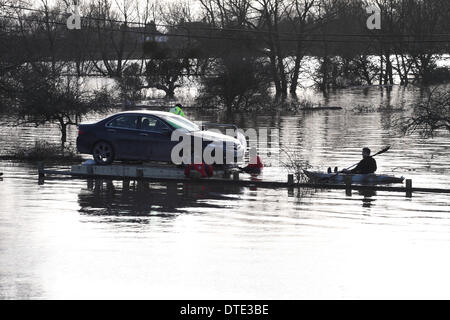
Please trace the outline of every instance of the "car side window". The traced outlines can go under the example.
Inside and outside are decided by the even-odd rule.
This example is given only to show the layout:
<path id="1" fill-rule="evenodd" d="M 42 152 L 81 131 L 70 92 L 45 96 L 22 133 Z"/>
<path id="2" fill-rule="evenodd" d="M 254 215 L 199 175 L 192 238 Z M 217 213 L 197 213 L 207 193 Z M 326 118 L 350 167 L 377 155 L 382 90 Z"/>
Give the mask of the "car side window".
<path id="1" fill-rule="evenodd" d="M 161 129 L 168 128 L 166 124 L 165 124 L 160 120 L 156 118 L 152 117 L 143 116 L 141 119 L 141 130 L 159 132 L 163 130 Z"/>
<path id="2" fill-rule="evenodd" d="M 138 117 L 139 116 L 120 116 L 110 121 L 107 125 L 107 127 L 112 127 L 130 129 L 137 129 Z"/>

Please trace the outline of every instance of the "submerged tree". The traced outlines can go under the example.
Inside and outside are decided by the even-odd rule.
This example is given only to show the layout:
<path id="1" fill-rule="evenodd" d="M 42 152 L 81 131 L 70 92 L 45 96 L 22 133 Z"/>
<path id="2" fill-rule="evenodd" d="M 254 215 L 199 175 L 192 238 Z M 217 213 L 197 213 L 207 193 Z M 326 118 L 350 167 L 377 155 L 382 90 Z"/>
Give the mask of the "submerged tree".
<path id="1" fill-rule="evenodd" d="M 55 76 L 53 71 L 45 65 L 39 65 L 39 70 L 35 63 L 34 68 L 24 67 L 16 74 L 16 78 L 12 80 L 15 88 L 11 95 L 11 105 L 9 109 L 9 114 L 15 118 L 19 124 L 29 123 L 38 126 L 48 123 L 57 123 L 61 132 L 61 146 L 63 151 L 67 140 L 67 128 L 71 125 L 78 125 L 84 115 L 90 112 L 97 111 L 104 111 L 111 108 L 111 97 L 105 90 L 95 91 L 87 91 L 83 90 L 78 78 L 72 78 Z"/>
<path id="2" fill-rule="evenodd" d="M 164 91 L 167 98 L 173 98 L 175 95 L 175 90 L 183 85 L 185 81 L 191 74 L 191 69 L 194 69 L 200 55 L 199 42 L 190 38 L 190 30 L 191 24 L 185 21 L 186 14 L 177 13 L 172 15 L 172 19 L 167 18 L 172 24 L 167 31 L 168 36 L 158 32 L 155 27 L 153 34 L 143 45 L 144 57 L 146 58 L 144 75 L 147 83 L 145 88 L 153 88 Z"/>
<path id="3" fill-rule="evenodd" d="M 119 88 L 121 100 L 128 104 L 132 104 L 137 101 L 143 98 L 142 90 L 145 86 L 141 74 L 141 66 L 137 63 L 133 63 L 126 67 L 123 73 L 122 77 L 116 80 Z"/>
<path id="4" fill-rule="evenodd" d="M 272 82 L 270 62 L 266 58 L 260 56 L 258 47 L 259 39 L 244 26 L 239 24 L 239 20 L 233 20 L 221 30 L 215 33 L 216 40 L 210 43 L 209 51 L 213 52 L 209 65 L 209 71 L 201 78 L 202 90 L 199 101 L 203 104 L 225 106 L 228 112 L 239 109 L 244 109 L 258 105 L 262 97 L 266 97 L 269 91 Z"/>
<path id="5" fill-rule="evenodd" d="M 96 37 L 93 37 L 97 47 L 92 53 L 91 60 L 96 70 L 104 76 L 110 77 L 116 79 L 122 77 L 123 72 L 130 62 L 138 53 L 140 37 L 142 36 L 141 30 L 132 27 L 137 15 L 136 7 L 137 5 L 137 0 L 114 0 L 91 0 L 85 14 L 86 28 L 96 33 Z"/>
<path id="6" fill-rule="evenodd" d="M 175 94 L 175 90 L 183 85 L 184 77 L 189 74 L 190 65 L 189 48 L 182 45 L 177 46 L 164 43 L 159 43 L 155 41 L 145 43 L 144 48 L 144 52 L 149 59 L 145 64 L 145 70 L 144 75 L 147 83 L 143 88 L 155 88 L 164 91 L 167 98 L 173 98 Z"/>
<path id="7" fill-rule="evenodd" d="M 269 89 L 270 83 L 269 73 L 266 66 L 259 60 L 252 58 L 245 58 L 234 55 L 230 55 L 216 61 L 215 70 L 215 74 L 208 77 L 204 77 L 202 81 L 203 87 L 203 92 L 200 98 L 203 104 L 218 105 L 224 105 L 229 113 L 237 109 L 247 108 L 254 105 L 259 101 L 258 97 L 262 95 L 266 95 Z"/>
<path id="8" fill-rule="evenodd" d="M 405 134 L 410 134 L 416 132 L 420 133 L 423 137 L 433 137 L 439 129 L 443 129 L 450 132 L 450 92 L 447 90 L 435 88 L 429 94 L 427 98 L 415 104 L 413 108 L 413 112 L 411 116 L 400 118 L 396 120 L 396 126 Z"/>

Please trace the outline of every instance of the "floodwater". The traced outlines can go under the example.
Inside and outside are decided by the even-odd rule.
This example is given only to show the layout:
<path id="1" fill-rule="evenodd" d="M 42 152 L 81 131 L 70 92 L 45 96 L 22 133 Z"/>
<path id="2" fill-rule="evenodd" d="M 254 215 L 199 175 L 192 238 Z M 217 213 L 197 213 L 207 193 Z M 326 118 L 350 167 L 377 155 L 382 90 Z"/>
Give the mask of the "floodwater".
<path id="1" fill-rule="evenodd" d="M 39 185 L 36 164 L 0 161 L 0 172 L 4 172 L 0 187 L 0 299 L 125 298 L 166 299 L 333 299 L 450 298 L 450 231 L 450 195 L 415 193 L 411 199 L 400 193 L 383 192 L 346 194 L 343 190 L 280 190 L 194 184 L 154 183 L 132 183 L 125 185 L 120 181 L 50 179 Z M 343 111 L 324 111 L 304 113 L 281 112 L 262 115 L 236 113 L 231 118 L 215 113 L 187 111 L 188 117 L 197 121 L 232 122 L 245 129 L 279 129 L 279 135 L 260 151 L 267 166 L 261 179 L 285 181 L 287 173 L 277 161 L 278 147 L 296 154 L 314 168 L 347 167 L 359 160 L 361 146 L 370 146 L 375 152 L 387 144 L 393 146 L 389 152 L 378 157 L 379 171 L 413 179 L 413 186 L 448 188 L 450 184 L 450 134 L 443 132 L 433 140 L 424 140 L 417 136 L 400 137 L 388 124 L 398 113 L 388 111 L 361 113 L 351 111 L 354 105 L 406 107 L 420 96 L 418 90 L 395 87 L 391 90 L 375 88 L 338 91 L 326 98 L 307 91 L 306 96 L 325 105 L 345 107 Z M 58 141 L 58 132 L 53 127 L 39 128 L 2 128 L 0 146 L 5 151 L 42 139 Z M 72 142 L 77 135 L 74 129 L 69 136 Z"/>

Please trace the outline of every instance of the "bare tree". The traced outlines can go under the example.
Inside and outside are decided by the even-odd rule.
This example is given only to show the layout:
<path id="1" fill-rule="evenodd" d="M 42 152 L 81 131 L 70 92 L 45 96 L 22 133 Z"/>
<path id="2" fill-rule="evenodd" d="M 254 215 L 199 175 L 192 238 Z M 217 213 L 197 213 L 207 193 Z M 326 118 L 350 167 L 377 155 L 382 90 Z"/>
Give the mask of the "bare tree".
<path id="1" fill-rule="evenodd" d="M 284 10 L 285 2 L 274 0 L 256 0 L 256 4 L 252 5 L 252 8 L 259 13 L 259 20 L 257 25 L 249 21 L 249 24 L 256 28 L 254 29 L 268 31 L 265 34 L 264 39 L 267 45 L 267 50 L 265 50 L 269 58 L 272 76 L 275 86 L 277 96 L 285 97 L 287 95 L 288 87 L 288 83 L 286 67 L 284 59 L 286 58 L 286 53 L 282 45 L 279 28 Z"/>
<path id="2" fill-rule="evenodd" d="M 131 59 L 136 56 L 139 40 L 143 40 L 144 34 L 142 28 L 133 28 L 130 24 L 137 16 L 136 0 L 114 0 L 114 4 L 111 0 L 91 0 L 86 19 L 90 21 L 89 27 L 96 30 L 97 36 L 97 43 L 99 47 L 101 59 L 99 59 L 95 53 L 91 58 L 95 67 L 102 75 L 114 78 L 120 78 L 124 69 Z"/>
<path id="3" fill-rule="evenodd" d="M 314 19 L 314 15 L 313 11 L 314 7 L 318 2 L 317 0 L 295 0 L 286 6 L 287 18 L 291 23 L 293 31 L 295 34 L 297 39 L 294 54 L 294 66 L 291 72 L 290 81 L 290 88 L 289 90 L 292 95 L 296 95 L 297 86 L 301 68 L 301 64 L 306 52 L 308 45 L 304 41 L 306 28 L 307 24 L 311 24 Z"/>
<path id="4" fill-rule="evenodd" d="M 11 105 L 8 110 L 9 114 L 16 119 L 15 125 L 19 124 L 30 123 L 39 126 L 48 123 L 56 123 L 59 127 L 61 131 L 61 146 L 63 151 L 67 137 L 67 127 L 71 125 L 77 125 L 83 116 L 90 112 L 97 111 L 105 111 L 111 109 L 111 94 L 104 90 L 94 91 L 84 89 L 78 78 L 55 75 L 51 67 L 42 64 L 31 67 L 23 66 L 12 80 L 13 85 L 11 92 Z"/>
<path id="5" fill-rule="evenodd" d="M 159 31 L 154 20 L 148 25 L 152 25 L 152 31 L 147 38 L 143 46 L 144 52 L 144 67 L 143 74 L 147 83 L 141 88 L 154 88 L 164 91 L 167 98 L 173 98 L 175 94 L 175 90 L 183 85 L 185 80 L 191 73 L 191 69 L 196 62 L 193 50 L 197 45 L 194 40 L 190 38 L 190 31 L 194 18 L 187 3 L 179 3 L 156 5 L 154 8 L 155 18 L 162 22 L 162 29 L 165 33 Z"/>
<path id="6" fill-rule="evenodd" d="M 413 112 L 411 116 L 403 117 L 398 118 L 395 122 L 396 127 L 400 128 L 404 134 L 410 134 L 418 131 L 423 137 L 433 137 L 440 128 L 450 132 L 450 91 L 436 87 L 429 93 L 427 97 L 413 106 Z"/>
<path id="7" fill-rule="evenodd" d="M 414 41 L 410 50 L 412 65 L 412 70 L 416 78 L 425 83 L 430 82 L 433 70 L 436 68 L 436 61 L 438 57 L 437 53 L 444 48 L 440 43 L 433 45 L 432 41 L 436 39 L 433 35 L 446 32 L 444 27 L 448 22 L 448 15 L 450 12 L 450 5 L 448 1 L 442 0 L 432 0 L 424 1 L 416 0 L 410 2 L 411 5 L 408 11 L 409 15 L 409 21 L 408 28 L 412 34 Z"/>

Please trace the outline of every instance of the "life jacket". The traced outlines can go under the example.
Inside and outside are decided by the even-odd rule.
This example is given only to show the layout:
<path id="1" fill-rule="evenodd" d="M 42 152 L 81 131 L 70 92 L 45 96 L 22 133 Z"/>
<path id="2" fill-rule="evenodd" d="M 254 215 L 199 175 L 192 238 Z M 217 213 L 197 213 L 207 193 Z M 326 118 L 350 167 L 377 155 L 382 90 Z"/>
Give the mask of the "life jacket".
<path id="1" fill-rule="evenodd" d="M 214 170 L 213 172 L 213 167 L 204 163 L 200 163 L 202 164 L 191 164 L 185 168 L 185 169 L 184 173 L 186 177 L 194 177 L 198 176 L 202 178 L 204 178 L 213 176 Z"/>

